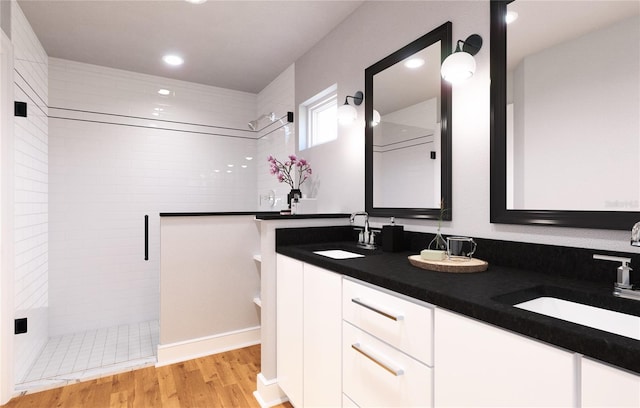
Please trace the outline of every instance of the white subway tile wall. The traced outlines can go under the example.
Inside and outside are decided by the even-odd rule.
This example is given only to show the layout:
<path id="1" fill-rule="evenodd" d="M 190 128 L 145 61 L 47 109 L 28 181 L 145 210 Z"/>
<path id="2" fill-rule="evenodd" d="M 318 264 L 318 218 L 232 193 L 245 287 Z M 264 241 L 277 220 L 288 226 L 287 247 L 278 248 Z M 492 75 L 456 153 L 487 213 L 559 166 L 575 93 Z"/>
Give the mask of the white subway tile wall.
<path id="1" fill-rule="evenodd" d="M 256 161 L 258 190 L 261 197 L 260 204 L 260 209 L 265 211 L 278 210 L 287 207 L 286 197 L 291 188 L 285 183 L 279 183 L 274 175 L 270 174 L 267 158 L 270 154 L 279 159 L 284 159 L 291 154 L 295 154 L 296 149 L 295 138 L 298 118 L 294 116 L 294 122 L 286 124 L 286 112 L 295 112 L 295 66 L 291 65 L 264 89 L 258 95 L 257 101 L 258 115 L 274 112 L 278 118 L 285 117 L 281 120 L 259 132 L 259 139 L 257 145 L 257 157 L 253 159 Z M 275 194 L 276 202 L 271 206 L 269 200 L 265 199 L 272 190 Z"/>
<path id="2" fill-rule="evenodd" d="M 48 339 L 48 128 L 47 112 L 48 96 L 48 60 L 45 52 L 20 8 L 14 3 L 12 9 L 12 41 L 14 48 L 14 89 L 15 101 L 27 102 L 27 117 L 15 117 L 14 122 L 14 211 L 15 318 L 28 318 L 28 332 L 14 336 L 14 357 L 15 377 L 18 382 L 24 377 Z"/>
<path id="3" fill-rule="evenodd" d="M 248 129 L 247 122 L 255 118 L 256 95 L 51 58 L 49 63 L 50 83 L 50 283 L 50 335 L 56 336 L 76 331 L 159 319 L 159 212 L 179 212 L 256 211 L 258 203 L 255 161 L 245 160 L 256 155 L 256 135 Z M 144 261 L 144 214 L 149 214 L 149 261 Z M 157 91 L 162 88 L 172 91 L 168 96 L 159 95 Z"/>

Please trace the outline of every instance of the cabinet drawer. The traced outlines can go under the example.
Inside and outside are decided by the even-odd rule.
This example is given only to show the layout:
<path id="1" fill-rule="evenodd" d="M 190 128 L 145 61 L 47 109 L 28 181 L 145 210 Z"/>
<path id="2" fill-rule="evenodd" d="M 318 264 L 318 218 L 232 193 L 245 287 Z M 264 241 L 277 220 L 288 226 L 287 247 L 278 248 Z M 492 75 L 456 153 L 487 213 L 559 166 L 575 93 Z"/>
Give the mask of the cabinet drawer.
<path id="1" fill-rule="evenodd" d="M 343 321 L 343 391 L 345 395 L 360 407 L 409 407 L 413 406 L 426 407 L 432 406 L 432 369 L 348 323 Z"/>
<path id="2" fill-rule="evenodd" d="M 430 366 L 433 366 L 432 345 L 433 309 L 349 280 L 343 279 L 343 319 Z"/>

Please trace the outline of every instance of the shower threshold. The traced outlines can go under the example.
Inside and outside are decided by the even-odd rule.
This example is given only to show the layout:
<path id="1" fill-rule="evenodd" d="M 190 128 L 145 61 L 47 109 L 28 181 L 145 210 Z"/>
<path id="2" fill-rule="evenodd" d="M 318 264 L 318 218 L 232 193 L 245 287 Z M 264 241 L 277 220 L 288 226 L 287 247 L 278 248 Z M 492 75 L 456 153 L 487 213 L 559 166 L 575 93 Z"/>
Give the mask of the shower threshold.
<path id="1" fill-rule="evenodd" d="M 159 340 L 159 321 L 148 321 L 141 323 L 122 325 L 76 333 L 50 338 L 28 373 L 15 387 L 16 394 L 21 395 L 53 388 L 154 365 L 157 361 L 157 347 Z"/>

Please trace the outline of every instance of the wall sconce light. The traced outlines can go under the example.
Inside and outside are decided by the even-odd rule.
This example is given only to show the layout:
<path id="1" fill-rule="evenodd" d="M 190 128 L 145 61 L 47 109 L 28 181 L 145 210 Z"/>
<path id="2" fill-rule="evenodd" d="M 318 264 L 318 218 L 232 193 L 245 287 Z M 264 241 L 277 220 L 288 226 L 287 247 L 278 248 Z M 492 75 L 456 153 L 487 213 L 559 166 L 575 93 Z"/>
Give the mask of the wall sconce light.
<path id="1" fill-rule="evenodd" d="M 477 54 L 481 48 L 483 42 L 481 36 L 476 34 L 472 34 L 464 41 L 458 40 L 455 52 L 449 55 L 442 64 L 441 71 L 442 78 L 448 82 L 453 83 L 458 83 L 472 77 L 475 72 L 476 67 L 476 63 L 473 56 Z"/>
<path id="2" fill-rule="evenodd" d="M 338 110 L 337 114 L 339 123 L 345 125 L 351 124 L 357 117 L 357 112 L 356 108 L 348 103 L 348 98 L 353 98 L 353 104 L 357 106 L 363 102 L 364 95 L 362 91 L 358 91 L 352 96 L 345 96 L 345 102 Z"/>
<path id="3" fill-rule="evenodd" d="M 371 123 L 372 126 L 374 127 L 378 125 L 380 123 L 381 119 L 380 113 L 376 110 L 374 108 L 373 113 L 373 117 Z"/>

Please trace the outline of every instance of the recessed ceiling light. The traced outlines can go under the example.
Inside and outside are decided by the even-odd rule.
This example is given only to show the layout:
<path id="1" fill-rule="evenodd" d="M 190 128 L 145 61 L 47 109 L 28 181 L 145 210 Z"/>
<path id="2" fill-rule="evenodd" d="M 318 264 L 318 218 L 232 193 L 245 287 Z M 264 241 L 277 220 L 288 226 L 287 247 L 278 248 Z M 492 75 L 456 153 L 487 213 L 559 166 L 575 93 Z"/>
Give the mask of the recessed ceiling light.
<path id="1" fill-rule="evenodd" d="M 193 4 L 202 4 L 208 0 L 184 0 L 186 1 Z"/>
<path id="2" fill-rule="evenodd" d="M 241 165 L 242 168 L 246 168 L 249 166 L 245 165 Z"/>
<path id="3" fill-rule="evenodd" d="M 518 13 L 514 11 L 507 11 L 505 18 L 506 23 L 509 24 L 515 21 L 518 17 Z"/>
<path id="4" fill-rule="evenodd" d="M 183 58 L 177 55 L 169 54 L 162 57 L 163 61 L 167 64 L 173 66 L 178 66 L 183 64 L 184 62 Z"/>
<path id="5" fill-rule="evenodd" d="M 424 59 L 418 58 L 411 58 L 404 63 L 405 67 L 413 69 L 417 68 L 421 66 L 425 63 Z"/>
<path id="6" fill-rule="evenodd" d="M 227 167 L 231 167 L 230 168 L 235 166 L 233 165 L 235 164 L 228 164 Z"/>
<path id="7" fill-rule="evenodd" d="M 162 89 L 158 90 L 158 92 L 161 96 L 162 95 L 167 96 L 165 95 L 170 95 L 171 91 L 167 89 Z"/>
<path id="8" fill-rule="evenodd" d="M 248 156 L 244 158 L 249 161 L 254 159 L 252 158 L 254 157 Z"/>

